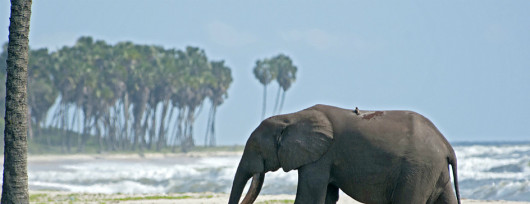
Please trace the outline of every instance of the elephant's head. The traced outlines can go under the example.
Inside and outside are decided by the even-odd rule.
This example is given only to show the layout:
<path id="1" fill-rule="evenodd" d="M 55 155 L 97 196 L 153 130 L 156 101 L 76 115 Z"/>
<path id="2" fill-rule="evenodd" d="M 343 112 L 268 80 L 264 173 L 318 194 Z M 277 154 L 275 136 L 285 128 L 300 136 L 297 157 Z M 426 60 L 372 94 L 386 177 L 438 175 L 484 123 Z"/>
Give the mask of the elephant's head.
<path id="1" fill-rule="evenodd" d="M 262 122 L 253 132 L 247 142 L 233 182 L 229 203 L 235 204 L 239 201 L 244 187 L 248 180 L 253 177 L 250 189 L 241 203 L 253 203 L 260 191 L 264 180 L 264 176 L 265 172 L 278 170 L 280 167 L 286 172 L 317 160 L 327 151 L 333 140 L 333 129 L 327 115 L 313 107 L 295 113 L 270 117 Z"/>

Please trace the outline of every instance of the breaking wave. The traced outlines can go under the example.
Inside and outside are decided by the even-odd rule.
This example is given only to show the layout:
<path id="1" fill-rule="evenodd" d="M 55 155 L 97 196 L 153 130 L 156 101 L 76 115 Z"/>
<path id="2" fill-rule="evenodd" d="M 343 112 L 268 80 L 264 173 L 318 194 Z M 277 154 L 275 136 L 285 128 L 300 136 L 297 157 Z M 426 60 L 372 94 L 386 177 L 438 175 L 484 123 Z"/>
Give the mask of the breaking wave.
<path id="1" fill-rule="evenodd" d="M 108 159 L 82 160 L 66 162 L 32 162 L 29 166 L 29 182 L 31 190 L 59 190 L 77 192 L 102 193 L 162 193 L 185 192 L 216 192 L 229 193 L 240 155 L 232 156 L 218 156 L 189 158 L 183 157 L 148 159 Z M 486 144 L 476 143 L 463 143 L 453 145 L 458 159 L 459 181 L 462 198 L 490 200 L 509 200 L 530 201 L 530 143 L 522 144 L 490 143 Z M 296 170 L 286 173 L 281 170 L 266 174 L 265 182 L 262 190 L 263 194 L 296 194 L 297 176 Z"/>

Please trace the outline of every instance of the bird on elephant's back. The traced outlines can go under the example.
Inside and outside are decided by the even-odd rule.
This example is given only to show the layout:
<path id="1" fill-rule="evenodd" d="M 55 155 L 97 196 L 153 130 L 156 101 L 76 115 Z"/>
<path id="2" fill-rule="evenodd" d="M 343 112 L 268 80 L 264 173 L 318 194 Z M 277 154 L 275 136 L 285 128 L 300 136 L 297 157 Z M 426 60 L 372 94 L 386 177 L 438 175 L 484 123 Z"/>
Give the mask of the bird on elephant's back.
<path id="1" fill-rule="evenodd" d="M 458 186 L 456 157 L 454 151 L 448 142 L 432 122 L 420 114 L 409 111 L 369 111 L 344 109 L 326 105 L 317 105 L 294 113 L 274 116 L 264 120 L 250 135 L 235 175 L 230 196 L 229 203 L 233 204 L 238 203 L 248 180 L 252 177 L 252 183 L 242 203 L 253 203 L 261 190 L 266 172 L 275 171 L 281 168 L 285 171 L 298 170 L 298 183 L 295 203 L 336 203 L 339 197 L 339 189 L 359 202 L 370 203 L 460 203 Z M 450 178 L 449 164 L 452 167 L 455 193 Z"/>

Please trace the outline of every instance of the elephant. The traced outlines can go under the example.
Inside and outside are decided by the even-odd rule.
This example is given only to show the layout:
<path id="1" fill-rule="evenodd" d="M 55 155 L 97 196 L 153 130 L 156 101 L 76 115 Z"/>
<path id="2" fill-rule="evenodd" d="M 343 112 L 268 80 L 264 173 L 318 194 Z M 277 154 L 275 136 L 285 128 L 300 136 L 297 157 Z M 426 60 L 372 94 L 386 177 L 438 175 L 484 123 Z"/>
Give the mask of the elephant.
<path id="1" fill-rule="evenodd" d="M 457 162 L 455 152 L 447 140 L 429 119 L 415 112 L 409 111 L 380 111 L 354 110 L 319 104 L 294 113 L 273 116 L 262 121 L 252 133 L 247 141 L 233 181 L 228 204 L 235 204 L 239 202 L 246 183 L 252 176 L 252 182 L 242 203 L 253 203 L 261 190 L 266 172 L 275 171 L 281 168 L 286 172 L 293 170 L 298 170 L 298 180 L 295 203 L 337 203 L 339 196 L 339 189 L 352 198 L 363 203 L 400 203 L 407 204 L 430 203 L 460 203 L 457 174 Z M 452 168 L 455 192 L 453 188 L 449 164 Z"/>

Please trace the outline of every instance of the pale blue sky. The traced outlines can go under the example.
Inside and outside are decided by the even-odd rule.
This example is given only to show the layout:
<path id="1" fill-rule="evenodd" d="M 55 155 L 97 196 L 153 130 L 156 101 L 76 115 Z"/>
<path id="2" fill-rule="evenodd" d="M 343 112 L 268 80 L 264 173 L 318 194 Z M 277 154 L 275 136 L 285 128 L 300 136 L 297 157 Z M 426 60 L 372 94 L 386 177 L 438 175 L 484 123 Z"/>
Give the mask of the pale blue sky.
<path id="1" fill-rule="evenodd" d="M 87 1 L 47 0 L 34 2 L 31 22 L 30 45 L 34 48 L 46 47 L 54 49 L 73 44 L 78 37 L 87 35 L 113 43 L 127 40 L 137 43 L 162 45 L 168 48 L 183 48 L 188 45 L 199 46 L 205 50 L 210 59 L 224 59 L 232 69 L 234 79 L 227 101 L 220 107 L 217 120 L 218 142 L 222 144 L 244 144 L 250 133 L 261 121 L 262 88 L 251 72 L 256 59 L 284 53 L 290 56 L 299 69 L 297 80 L 287 94 L 283 112 L 294 112 L 318 103 L 328 104 L 348 108 L 373 109 L 404 109 L 416 111 L 430 118 L 450 141 L 498 141 L 530 140 L 530 11 L 530 1 L 395 1 L 229 1 L 143 1 L 117 0 L 111 1 L 95 0 Z M 0 0 L 0 42 L 8 40 L 9 0 Z M 202 145 L 206 116 L 203 112 L 196 126 L 197 143 Z M 269 105 L 273 105 L 277 87 L 274 83 L 268 90 Z"/>

